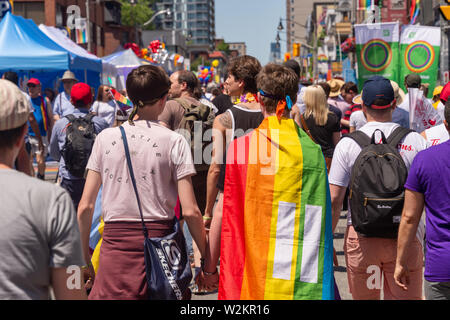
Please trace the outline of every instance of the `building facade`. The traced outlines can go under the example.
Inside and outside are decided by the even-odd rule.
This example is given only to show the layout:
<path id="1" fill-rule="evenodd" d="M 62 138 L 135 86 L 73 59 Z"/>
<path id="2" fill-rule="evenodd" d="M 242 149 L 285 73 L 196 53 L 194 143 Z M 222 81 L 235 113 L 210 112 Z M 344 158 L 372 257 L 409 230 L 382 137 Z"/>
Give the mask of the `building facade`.
<path id="1" fill-rule="evenodd" d="M 90 52 L 100 57 L 113 53 L 117 48 L 126 43 L 133 42 L 136 37 L 134 28 L 121 26 L 120 2 L 116 0 L 96 1 L 89 1 Z M 86 4 L 86 0 L 14 0 L 13 14 L 22 16 L 28 19 L 32 19 L 37 25 L 42 24 L 49 26 L 53 26 L 67 31 L 68 21 L 71 15 L 78 14 L 82 18 L 87 18 Z M 75 42 L 75 30 L 73 28 L 67 35 Z M 80 44 L 83 48 L 88 49 L 88 44 Z"/>
<path id="2" fill-rule="evenodd" d="M 229 44 L 230 56 L 234 57 L 239 56 L 246 55 L 247 50 L 246 43 L 244 42 L 227 42 L 228 46 Z"/>
<path id="3" fill-rule="evenodd" d="M 172 14 L 170 16 L 164 15 L 157 17 L 154 22 L 156 29 L 169 30 L 175 30 L 184 34 L 188 41 L 188 45 L 193 48 L 209 50 L 214 48 L 215 30 L 215 0 L 157 0 L 153 7 L 155 11 L 170 9 Z"/>
<path id="4" fill-rule="evenodd" d="M 286 18 L 282 21 L 285 25 L 286 35 L 286 45 L 287 51 L 292 51 L 292 44 L 295 42 L 308 42 L 308 36 L 311 32 L 311 30 L 308 30 L 308 21 L 312 12 L 314 7 L 314 3 L 329 2 L 325 0 L 286 0 Z"/>

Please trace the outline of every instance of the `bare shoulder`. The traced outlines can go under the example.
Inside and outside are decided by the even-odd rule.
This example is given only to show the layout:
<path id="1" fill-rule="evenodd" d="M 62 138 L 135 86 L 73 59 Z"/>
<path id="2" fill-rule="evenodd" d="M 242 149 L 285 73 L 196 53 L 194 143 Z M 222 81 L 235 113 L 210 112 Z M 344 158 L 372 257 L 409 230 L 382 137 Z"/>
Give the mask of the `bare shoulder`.
<path id="1" fill-rule="evenodd" d="M 232 119 L 230 113 L 231 112 L 226 111 L 215 118 L 214 125 L 220 124 L 220 125 L 226 129 L 231 129 L 232 127 Z"/>

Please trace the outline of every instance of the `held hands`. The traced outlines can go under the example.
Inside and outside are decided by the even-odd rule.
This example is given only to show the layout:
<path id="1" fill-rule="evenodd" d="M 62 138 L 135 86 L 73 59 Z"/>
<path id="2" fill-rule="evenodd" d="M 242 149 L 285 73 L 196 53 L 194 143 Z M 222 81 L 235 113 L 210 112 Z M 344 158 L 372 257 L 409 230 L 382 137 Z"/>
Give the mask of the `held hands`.
<path id="1" fill-rule="evenodd" d="M 203 215 L 203 220 L 204 226 L 207 232 L 209 231 L 212 220 L 212 216 L 209 214 L 209 215 L 205 213 L 204 217 Z"/>
<path id="2" fill-rule="evenodd" d="M 217 289 L 219 284 L 219 275 L 218 271 L 216 267 L 214 272 L 209 272 L 205 270 L 205 260 L 201 258 L 201 271 L 197 276 L 195 280 L 195 282 L 198 287 L 199 291 L 211 292 Z"/>
<path id="3" fill-rule="evenodd" d="M 218 289 L 219 281 L 219 274 L 216 269 L 216 273 L 206 273 L 202 270 L 198 275 L 196 278 L 195 282 L 198 287 L 199 291 L 209 292 L 214 291 Z"/>

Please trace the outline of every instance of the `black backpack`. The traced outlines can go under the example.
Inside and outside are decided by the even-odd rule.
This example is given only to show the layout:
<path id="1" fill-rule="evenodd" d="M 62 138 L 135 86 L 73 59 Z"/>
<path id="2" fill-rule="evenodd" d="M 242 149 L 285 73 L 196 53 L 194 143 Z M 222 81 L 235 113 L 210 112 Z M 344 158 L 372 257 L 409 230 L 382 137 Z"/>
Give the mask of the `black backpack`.
<path id="1" fill-rule="evenodd" d="M 381 130 L 377 129 L 370 139 L 364 132 L 356 131 L 346 136 L 357 142 L 362 149 L 353 166 L 351 174 L 350 191 L 349 195 L 352 223 L 355 230 L 360 234 L 367 237 L 397 238 L 398 230 L 404 202 L 404 185 L 407 179 L 408 171 L 397 147 L 401 140 L 408 134 L 413 131 L 402 127 L 397 127 L 387 139 Z M 382 144 L 375 144 L 375 136 L 377 131 L 381 133 Z"/>
<path id="2" fill-rule="evenodd" d="M 66 139 L 61 154 L 64 159 L 66 167 L 70 174 L 76 177 L 83 178 L 96 136 L 95 128 L 92 119 L 95 115 L 89 114 L 83 117 L 78 118 L 71 114 L 66 116 L 70 123 L 66 127 Z"/>
<path id="3" fill-rule="evenodd" d="M 195 168 L 197 172 L 209 170 L 209 163 L 205 163 L 205 157 L 204 152 L 206 148 L 211 142 L 206 139 L 203 139 L 203 135 L 212 128 L 215 117 L 214 111 L 208 106 L 204 104 L 193 104 L 183 99 L 173 99 L 176 101 L 185 109 L 185 112 L 177 130 L 181 134 L 187 138 L 190 143 L 193 160 L 195 164 Z M 190 140 L 185 136 L 188 132 L 190 135 Z M 201 134 L 201 141 L 198 140 L 198 136 Z M 194 125 L 197 121 L 199 125 Z M 210 154 L 208 160 L 211 160 Z M 194 132 L 198 129 L 198 133 Z M 201 159 L 199 158 L 201 154 Z M 195 136 L 197 139 L 194 139 Z"/>

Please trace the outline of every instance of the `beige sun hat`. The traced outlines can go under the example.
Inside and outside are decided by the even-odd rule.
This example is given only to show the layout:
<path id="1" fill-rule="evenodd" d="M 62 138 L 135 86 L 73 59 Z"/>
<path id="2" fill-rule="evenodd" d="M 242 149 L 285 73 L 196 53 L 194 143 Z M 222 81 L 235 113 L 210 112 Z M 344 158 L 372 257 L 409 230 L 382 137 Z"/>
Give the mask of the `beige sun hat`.
<path id="1" fill-rule="evenodd" d="M 28 100 L 21 90 L 13 83 L 8 80 L 0 79 L 0 131 L 11 130 L 19 127 L 25 124 L 28 120 L 30 112 L 30 105 Z"/>
<path id="2" fill-rule="evenodd" d="M 62 81 L 67 80 L 73 80 L 78 82 L 78 80 L 75 76 L 73 72 L 69 70 L 65 71 L 62 78 L 61 79 Z"/>
<path id="3" fill-rule="evenodd" d="M 399 86 L 395 81 L 390 80 L 392 86 L 394 91 L 394 96 L 396 100 L 396 105 L 398 105 L 402 104 L 405 99 L 406 95 L 405 93 Z"/>
<path id="4" fill-rule="evenodd" d="M 339 79 L 332 79 L 326 82 L 330 85 L 330 93 L 329 97 L 336 97 L 340 95 L 342 86 L 346 83 L 345 82 Z"/>

